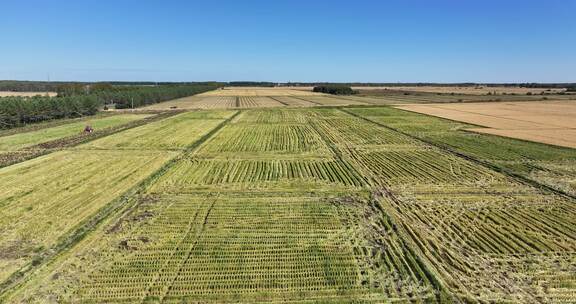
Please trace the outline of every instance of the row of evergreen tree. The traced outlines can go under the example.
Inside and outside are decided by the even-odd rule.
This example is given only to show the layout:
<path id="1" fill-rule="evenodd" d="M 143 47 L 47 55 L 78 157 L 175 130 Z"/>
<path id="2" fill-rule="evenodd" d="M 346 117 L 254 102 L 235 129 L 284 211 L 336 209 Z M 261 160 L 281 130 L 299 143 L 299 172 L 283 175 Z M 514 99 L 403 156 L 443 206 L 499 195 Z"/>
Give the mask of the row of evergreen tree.
<path id="1" fill-rule="evenodd" d="M 85 96 L 61 97 L 51 97 L 39 96 L 27 98 L 25 97 L 6 97 L 0 98 L 0 129 L 6 129 L 47 120 L 82 116 L 95 114 L 101 106 L 100 100 L 96 96 L 89 95 Z"/>
<path id="2" fill-rule="evenodd" d="M 134 108 L 161 102 L 173 99 L 189 96 L 216 89 L 222 85 L 214 83 L 202 83 L 204 84 L 184 85 L 168 85 L 145 87 L 126 87 L 109 90 L 99 90 L 92 93 L 100 99 L 106 104 L 113 104 L 117 109 Z"/>

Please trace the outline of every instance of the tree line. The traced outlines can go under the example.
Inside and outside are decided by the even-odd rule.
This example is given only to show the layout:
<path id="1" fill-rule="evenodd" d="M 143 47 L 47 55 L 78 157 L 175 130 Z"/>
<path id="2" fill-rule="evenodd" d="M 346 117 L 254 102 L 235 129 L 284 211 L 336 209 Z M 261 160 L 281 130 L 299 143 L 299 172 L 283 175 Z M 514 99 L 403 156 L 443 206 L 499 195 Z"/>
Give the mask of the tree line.
<path id="1" fill-rule="evenodd" d="M 201 83 L 186 85 L 136 86 L 114 86 L 105 84 L 88 87 L 74 83 L 59 87 L 58 96 L 54 97 L 37 96 L 33 97 L 0 97 L 0 129 L 6 129 L 47 120 L 78 117 L 95 114 L 98 110 L 107 106 L 114 106 L 119 109 L 130 108 L 135 108 L 168 100 L 197 94 L 215 89 L 223 85 L 218 83 Z"/>
<path id="2" fill-rule="evenodd" d="M 275 87 L 277 83 L 269 82 L 264 82 L 246 81 L 234 81 L 226 83 L 226 86 L 237 87 Z"/>
<path id="3" fill-rule="evenodd" d="M 0 98 L 0 128 L 4 129 L 16 127 L 31 123 L 48 120 L 82 116 L 95 114 L 99 109 L 101 104 L 96 96 L 86 95 L 88 96 L 62 97 L 49 97 L 37 96 L 28 98 L 26 97 L 6 97 Z"/>
<path id="4" fill-rule="evenodd" d="M 419 82 L 375 82 L 371 83 L 361 82 L 336 83 L 326 82 L 285 82 L 281 83 L 260 81 L 233 81 L 226 83 L 221 83 L 227 86 L 248 86 L 261 87 L 288 86 L 307 86 L 340 85 L 354 87 L 362 87 L 385 86 L 391 87 L 398 86 L 441 86 L 474 87 L 478 86 L 493 87 L 504 87 L 545 88 L 576 88 L 576 83 L 477 83 L 471 82 L 449 83 Z M 66 86 L 76 86 L 80 88 L 84 88 L 100 84 L 101 83 L 77 82 L 55 81 L 50 82 L 44 81 L 28 81 L 6 80 L 0 80 L 0 91 L 34 92 L 57 91 Z M 201 84 L 197 82 L 162 82 L 140 81 L 113 81 L 106 83 L 115 87 L 132 86 L 141 86 L 192 85 Z M 217 82 L 205 82 L 205 84 L 212 83 Z"/>
<path id="5" fill-rule="evenodd" d="M 145 86 L 121 85 L 112 85 L 108 83 L 97 83 L 89 85 L 70 84 L 62 85 L 57 88 L 58 97 L 89 95 L 93 95 L 97 97 L 101 100 L 103 105 L 111 105 L 118 109 L 135 108 L 164 101 L 193 95 L 212 90 L 222 86 L 224 84 L 213 82 L 208 82 L 204 83 L 198 83 L 183 85 L 171 85 Z"/>
<path id="6" fill-rule="evenodd" d="M 80 88 L 83 90 L 89 87 L 103 85 L 110 85 L 116 87 L 141 86 L 150 86 L 179 85 L 179 86 L 186 85 L 211 84 L 215 84 L 218 82 L 165 82 L 135 81 L 121 81 L 99 82 L 82 82 L 60 81 L 32 81 L 10 80 L 0 80 L 0 91 L 23 92 L 57 92 L 68 87 L 75 87 Z"/>
<path id="7" fill-rule="evenodd" d="M 134 108 L 169 100 L 198 94 L 216 89 L 222 86 L 221 84 L 210 84 L 182 85 L 170 85 L 154 87 L 141 87 L 137 89 L 130 89 L 114 91 L 115 90 L 105 90 L 96 92 L 95 95 L 96 95 L 107 103 L 114 104 L 116 108 L 120 109 L 127 108 Z"/>

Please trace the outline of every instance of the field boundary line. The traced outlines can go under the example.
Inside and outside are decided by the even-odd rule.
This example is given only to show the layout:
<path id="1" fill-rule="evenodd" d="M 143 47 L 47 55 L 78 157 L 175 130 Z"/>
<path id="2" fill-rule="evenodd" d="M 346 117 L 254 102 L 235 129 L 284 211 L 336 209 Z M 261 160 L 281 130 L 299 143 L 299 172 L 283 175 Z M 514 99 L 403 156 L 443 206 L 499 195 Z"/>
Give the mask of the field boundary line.
<path id="1" fill-rule="evenodd" d="M 157 283 L 162 274 L 171 262 L 171 258 L 180 250 L 180 248 L 190 233 L 193 229 L 194 224 L 196 221 L 201 210 L 201 205 L 191 218 L 187 226 L 187 229 L 183 236 L 178 243 L 176 247 L 170 256 L 166 258 L 166 259 L 162 267 L 158 271 L 154 277 L 153 281 L 149 285 L 147 289 L 146 293 L 143 297 L 141 303 L 145 303 L 150 296 L 151 291 Z"/>
<path id="2" fill-rule="evenodd" d="M 188 146 L 181 154 L 177 155 L 165 163 L 157 170 L 144 179 L 127 190 L 122 194 L 105 205 L 97 211 L 94 215 L 78 224 L 71 232 L 59 238 L 59 242 L 47 251 L 51 253 L 36 258 L 30 263 L 25 265 L 8 277 L 7 279 L 0 283 L 0 303 L 8 296 L 10 292 L 16 291 L 17 288 L 38 269 L 54 262 L 56 258 L 71 249 L 92 232 L 110 216 L 121 211 L 124 215 L 120 217 L 118 221 L 120 221 L 135 207 L 139 206 L 138 202 L 129 204 L 133 197 L 143 193 L 146 189 L 150 185 L 161 177 L 187 154 L 197 148 L 238 115 L 242 112 L 237 110 L 236 113 L 224 120 L 210 131 Z"/>
<path id="3" fill-rule="evenodd" d="M 477 132 L 471 129 L 489 129 L 498 130 L 494 128 L 456 120 L 444 117 L 436 116 L 428 114 L 418 112 L 406 109 L 398 108 L 404 105 L 381 105 L 381 107 L 390 107 L 400 111 L 407 112 L 411 114 L 416 114 L 434 118 L 445 121 L 449 122 L 453 122 L 461 124 L 465 126 L 468 125 L 476 128 L 468 128 L 468 127 L 456 130 L 468 133 L 477 134 L 484 136 L 491 136 L 501 138 L 508 140 L 513 140 L 533 144 L 542 145 L 555 148 L 560 149 L 574 150 L 575 148 L 568 147 L 549 144 L 547 143 L 532 141 L 524 139 L 505 136 L 497 134 L 485 133 Z M 360 108 L 357 106 L 351 106 L 350 108 Z M 560 128 L 563 129 L 568 129 L 572 130 L 573 128 Z M 369 105 L 368 108 L 372 108 Z"/>
<path id="4" fill-rule="evenodd" d="M 194 235 L 195 239 L 192 245 L 188 247 L 187 253 L 185 257 L 181 262 L 176 272 L 167 287 L 165 292 L 160 299 L 160 303 L 163 303 L 165 298 L 168 296 L 173 287 L 174 283 L 179 276 L 182 270 L 192 255 L 192 253 L 199 241 L 199 237 L 204 233 L 208 219 L 213 208 L 220 196 L 217 194 L 215 199 L 213 200 L 205 214 L 204 219 L 200 226 Z M 190 234 L 188 233 L 185 238 Z"/>
<path id="5" fill-rule="evenodd" d="M 280 100 L 273 96 L 269 96 L 269 98 L 274 100 L 284 105 L 284 106 L 288 106 L 290 105 Z"/>
<path id="6" fill-rule="evenodd" d="M 493 171 L 504 175 L 523 184 L 537 188 L 541 190 L 545 190 L 560 196 L 574 200 L 576 199 L 576 196 L 566 192 L 538 182 L 534 180 L 491 163 L 455 150 L 449 146 L 438 144 L 411 134 L 398 130 L 397 129 L 349 111 L 349 110 L 341 108 L 340 110 L 351 115 L 382 127 L 399 133 L 439 149 L 453 155 L 475 163 Z"/>
<path id="7" fill-rule="evenodd" d="M 448 288 L 441 275 L 441 271 L 434 266 L 418 245 L 417 242 L 407 230 L 404 223 L 396 213 L 393 207 L 388 209 L 383 202 L 387 199 L 397 203 L 402 202 L 386 184 L 375 180 L 371 173 L 371 179 L 374 179 L 375 186 L 371 190 L 371 199 L 378 203 L 375 205 L 380 209 L 383 215 L 387 216 L 398 232 L 400 239 L 408 252 L 412 254 L 416 261 L 425 272 L 425 274 L 434 286 L 436 292 L 435 296 L 438 303 L 443 303 L 447 301 L 454 302 L 454 298 L 455 294 Z M 344 113 L 357 118 L 363 118 L 348 112 L 341 108 L 336 108 Z M 365 166 L 353 160 L 356 165 L 366 168 Z"/>
<path id="8" fill-rule="evenodd" d="M 434 108 L 445 110 L 477 115 L 506 120 L 530 123 L 533 124 L 537 124 L 536 122 L 532 121 L 513 118 L 480 113 L 479 112 L 469 111 L 458 109 L 446 108 L 445 104 L 450 104 L 448 103 L 443 103 L 439 104 L 428 104 L 424 106 Z M 556 126 L 552 124 L 556 129 L 575 129 L 568 127 L 568 128 L 560 126 Z M 498 128 L 487 126 L 482 126 L 483 128 L 494 129 L 502 129 Z M 438 117 L 434 115 L 430 115 L 415 111 L 411 111 L 421 114 Z M 502 128 L 505 129 L 510 129 L 508 128 Z"/>
<path id="9" fill-rule="evenodd" d="M 379 105 L 377 104 L 367 100 L 357 100 L 349 98 L 344 97 L 346 96 L 338 95 L 333 95 L 329 97 L 344 100 L 358 102 L 365 102 L 367 106 L 368 105 Z M 357 97 L 361 98 L 365 98 L 367 97 L 358 96 Z"/>
<path id="10" fill-rule="evenodd" d="M 450 302 L 454 302 L 454 294 L 446 285 L 438 269 L 431 264 L 433 264 L 426 256 L 420 247 L 407 230 L 404 223 L 400 220 L 400 224 L 395 223 L 399 217 L 395 215 L 396 212 L 393 207 L 387 208 L 383 203 L 386 199 L 391 200 L 396 203 L 402 202 L 387 186 L 383 185 L 378 189 L 372 191 L 370 196 L 372 200 L 376 202 L 375 205 L 385 217 L 386 215 L 399 235 L 403 246 L 405 246 L 407 251 L 414 256 L 415 260 L 425 273 L 426 276 L 436 289 L 436 300 L 440 303 L 444 303 L 448 300 L 447 297 L 451 297 Z"/>
<path id="11" fill-rule="evenodd" d="M 336 162 L 351 171 L 353 170 L 352 174 L 359 177 L 364 184 L 359 187 L 367 187 L 369 188 L 373 186 L 373 180 L 372 176 L 366 178 L 364 174 L 358 170 L 356 166 L 351 163 L 343 158 L 343 152 L 337 147 L 335 143 L 326 138 L 326 134 L 318 127 L 316 123 L 312 122 L 309 122 L 309 125 L 315 130 L 325 143 L 328 147 L 332 153 L 334 157 Z"/>
<path id="12" fill-rule="evenodd" d="M 416 250 L 421 251 L 404 228 L 404 226 L 398 224 L 395 216 L 384 208 L 382 203 L 378 196 L 384 197 L 396 201 L 400 201 L 393 193 L 386 184 L 378 182 L 374 177 L 372 173 L 367 173 L 369 181 L 366 181 L 371 191 L 370 199 L 377 202 L 376 207 L 381 211 L 383 215 L 388 217 L 393 225 L 401 230 L 400 233 L 402 242 L 408 251 L 413 255 L 415 259 L 425 272 L 427 277 L 432 282 L 436 292 L 436 299 L 440 304 L 448 296 L 447 292 L 449 291 L 439 272 L 425 256 L 423 253 L 417 254 Z M 364 177 L 363 171 L 359 171 L 357 167 L 367 169 L 361 164 L 354 159 L 352 151 L 343 151 L 334 143 L 325 138 L 325 134 L 319 130 L 315 124 L 311 123 L 313 127 L 327 143 L 330 148 L 338 159 L 347 165 L 357 173 Z M 350 155 L 351 161 L 346 161 L 341 157 Z M 339 108 L 335 108 L 346 114 L 349 113 Z"/>
<path id="13" fill-rule="evenodd" d="M 290 97 L 302 100 L 308 102 L 321 106 L 324 106 L 324 104 L 314 101 L 305 99 L 297 96 L 288 96 Z"/>

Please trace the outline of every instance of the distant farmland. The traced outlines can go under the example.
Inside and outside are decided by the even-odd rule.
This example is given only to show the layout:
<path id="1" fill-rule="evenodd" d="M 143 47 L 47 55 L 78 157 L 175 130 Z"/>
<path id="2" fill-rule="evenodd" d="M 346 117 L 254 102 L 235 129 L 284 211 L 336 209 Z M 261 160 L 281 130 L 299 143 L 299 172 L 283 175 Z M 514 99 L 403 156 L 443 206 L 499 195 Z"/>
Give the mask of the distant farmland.
<path id="1" fill-rule="evenodd" d="M 20 92 L 4 91 L 0 91 L 0 97 L 7 97 L 20 96 L 24 97 L 43 96 L 55 96 L 58 94 L 55 92 Z"/>
<path id="2" fill-rule="evenodd" d="M 466 94 L 475 95 L 498 94 L 496 95 L 509 94 L 523 95 L 530 94 L 540 94 L 545 93 L 552 94 L 567 91 L 563 88 L 553 88 L 549 89 L 545 88 L 530 88 L 506 86 L 484 86 L 480 85 L 478 86 L 394 86 L 384 87 L 386 86 L 379 87 L 375 86 L 367 87 L 353 87 L 356 89 L 365 91 L 376 90 L 395 90 L 413 92 L 435 93 L 450 94 Z"/>
<path id="3" fill-rule="evenodd" d="M 317 95 L 321 95 L 310 90 L 296 90 L 291 88 L 275 87 L 271 88 L 261 87 L 224 87 L 223 89 L 207 92 L 200 95 L 203 96 L 291 96 L 295 95 L 300 96 Z"/>
<path id="4" fill-rule="evenodd" d="M 377 97 L 333 96 L 281 88 L 228 88 L 148 106 L 142 111 L 116 111 L 91 119 L 96 135 L 77 134 L 87 122 L 84 118 L 0 132 L 0 146 L 7 161 L 0 170 L 0 302 L 13 303 L 221 303 L 225 302 L 372 303 L 570 303 L 576 301 L 576 150 L 466 131 L 472 125 L 391 107 L 387 104 L 429 102 L 400 95 L 387 99 Z M 517 106 L 526 111 L 551 112 L 550 104 L 523 102 Z M 504 111 L 494 103 L 484 103 L 473 111 Z M 469 104 L 448 105 L 448 110 Z M 432 95 L 417 98 L 439 98 Z"/>

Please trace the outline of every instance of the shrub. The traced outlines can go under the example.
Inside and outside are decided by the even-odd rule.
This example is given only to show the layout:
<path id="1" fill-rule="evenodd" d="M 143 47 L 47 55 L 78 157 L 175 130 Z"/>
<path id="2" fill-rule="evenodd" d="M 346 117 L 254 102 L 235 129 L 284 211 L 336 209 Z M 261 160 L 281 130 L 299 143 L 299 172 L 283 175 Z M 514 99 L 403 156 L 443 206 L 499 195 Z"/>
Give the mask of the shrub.
<path id="1" fill-rule="evenodd" d="M 324 85 L 322 86 L 317 86 L 313 88 L 313 92 L 326 93 L 326 94 L 339 95 L 352 95 L 358 93 L 351 88 L 352 87 L 337 85 Z"/>

